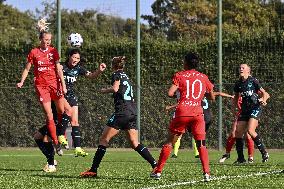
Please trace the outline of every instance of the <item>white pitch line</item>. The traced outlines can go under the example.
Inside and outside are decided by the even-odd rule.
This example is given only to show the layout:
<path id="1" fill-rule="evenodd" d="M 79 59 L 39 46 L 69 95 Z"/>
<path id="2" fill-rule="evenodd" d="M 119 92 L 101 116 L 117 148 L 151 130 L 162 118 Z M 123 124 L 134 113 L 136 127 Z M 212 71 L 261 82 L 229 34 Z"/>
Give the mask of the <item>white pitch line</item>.
<path id="1" fill-rule="evenodd" d="M 232 176 L 228 176 L 212 177 L 210 182 L 216 180 L 226 180 L 238 178 L 245 178 L 257 176 L 261 176 L 265 175 L 276 174 L 283 173 L 284 171 L 284 170 L 276 170 L 278 171 L 264 172 L 260 172 L 247 175 L 240 175 Z M 177 186 L 186 185 L 194 184 L 204 182 L 204 180 L 198 180 L 194 181 L 180 182 L 167 185 L 153 186 L 154 187 L 140 188 L 143 189 L 155 189 L 166 188 L 173 187 Z"/>

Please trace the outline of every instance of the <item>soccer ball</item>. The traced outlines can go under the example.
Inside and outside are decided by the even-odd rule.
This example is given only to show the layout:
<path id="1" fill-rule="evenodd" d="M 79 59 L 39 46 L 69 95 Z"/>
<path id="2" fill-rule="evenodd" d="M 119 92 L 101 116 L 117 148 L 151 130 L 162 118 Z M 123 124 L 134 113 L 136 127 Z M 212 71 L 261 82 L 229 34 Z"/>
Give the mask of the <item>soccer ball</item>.
<path id="1" fill-rule="evenodd" d="M 69 35 L 67 40 L 69 45 L 73 47 L 81 47 L 82 43 L 83 43 L 83 39 L 81 35 L 78 33 L 73 33 Z"/>

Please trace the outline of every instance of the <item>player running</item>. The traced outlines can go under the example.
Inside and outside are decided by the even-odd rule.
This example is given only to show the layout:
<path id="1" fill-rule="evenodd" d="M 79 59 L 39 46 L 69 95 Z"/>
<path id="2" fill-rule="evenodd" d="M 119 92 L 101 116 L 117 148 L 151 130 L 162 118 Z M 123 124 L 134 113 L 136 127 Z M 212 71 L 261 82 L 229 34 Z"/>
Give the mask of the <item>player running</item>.
<path id="1" fill-rule="evenodd" d="M 258 80 L 250 75 L 250 67 L 246 64 L 241 64 L 239 69 L 240 75 L 240 79 L 236 83 L 234 87 L 235 96 L 234 99 L 234 104 L 233 113 L 237 104 L 238 100 L 241 95 L 242 99 L 242 102 L 240 114 L 238 118 L 235 135 L 236 135 L 236 148 L 238 157 L 235 163 L 244 163 L 246 162 L 244 158 L 243 151 L 243 135 L 247 132 L 252 138 L 262 155 L 262 162 L 268 162 L 269 156 L 263 144 L 259 135 L 255 132 L 262 110 L 262 106 L 266 106 L 267 102 L 265 101 L 270 97 L 268 93 L 263 89 Z M 260 93 L 261 99 L 259 96 Z"/>
<path id="2" fill-rule="evenodd" d="M 81 140 L 80 129 L 78 119 L 78 98 L 76 94 L 74 89 L 74 85 L 76 81 L 79 76 L 84 76 L 88 78 L 96 78 L 105 70 L 106 66 L 104 63 L 100 64 L 98 70 L 91 72 L 85 69 L 80 63 L 81 54 L 79 49 L 71 49 L 68 54 L 68 57 L 62 67 L 64 77 L 67 89 L 67 93 L 65 95 L 64 107 L 71 105 L 72 109 L 72 113 L 71 117 L 66 114 L 63 115 L 62 127 L 59 126 L 57 133 L 59 142 L 64 146 L 69 145 L 65 137 L 65 132 L 71 119 L 72 132 L 71 132 L 74 148 L 75 146 L 75 156 L 82 156 L 84 157 L 88 155 L 81 147 Z"/>
<path id="3" fill-rule="evenodd" d="M 113 93 L 115 111 L 109 120 L 101 136 L 99 141 L 99 145 L 95 155 L 93 159 L 92 167 L 87 171 L 81 173 L 80 175 L 83 177 L 96 177 L 98 169 L 102 159 L 104 156 L 110 140 L 122 130 L 127 131 L 128 137 L 133 149 L 138 152 L 141 156 L 151 164 L 152 168 L 155 168 L 157 163 L 148 150 L 148 149 L 138 142 L 138 133 L 136 123 L 136 115 L 137 117 L 136 109 L 136 105 L 134 101 L 133 94 L 132 84 L 125 72 L 123 71 L 125 63 L 125 58 L 126 57 L 122 56 L 112 58 L 112 66 L 113 72 L 111 81 L 112 87 L 105 89 L 101 90 L 102 93 Z"/>
<path id="4" fill-rule="evenodd" d="M 207 76 L 195 70 L 199 64 L 199 60 L 198 56 L 194 53 L 188 53 L 184 59 L 184 71 L 181 71 L 175 74 L 173 78 L 173 83 L 168 92 L 168 97 L 173 97 L 177 89 L 180 93 L 180 98 L 175 113 L 174 117 L 171 121 L 169 128 L 169 134 L 168 138 L 166 142 L 163 146 L 160 155 L 157 167 L 154 168 L 150 176 L 155 179 L 160 179 L 162 171 L 167 160 L 172 150 L 172 146 L 183 133 L 185 133 L 186 129 L 190 129 L 196 142 L 197 147 L 200 154 L 200 159 L 202 164 L 204 177 L 204 181 L 210 181 L 210 176 L 209 163 L 208 152 L 205 145 L 206 132 L 205 131 L 205 124 L 201 102 L 204 96 L 207 91 L 210 99 L 214 100 L 215 98 L 213 91 L 213 84 L 209 80 Z"/>

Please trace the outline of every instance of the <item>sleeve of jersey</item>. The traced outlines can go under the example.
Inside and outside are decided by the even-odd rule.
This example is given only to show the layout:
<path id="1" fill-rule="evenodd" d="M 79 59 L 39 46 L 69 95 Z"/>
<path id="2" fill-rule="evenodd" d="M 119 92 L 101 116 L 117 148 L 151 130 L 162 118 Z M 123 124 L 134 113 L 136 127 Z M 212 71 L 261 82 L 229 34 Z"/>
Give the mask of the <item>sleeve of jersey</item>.
<path id="1" fill-rule="evenodd" d="M 81 75 L 85 75 L 89 72 L 90 73 L 86 68 L 82 67 L 80 67 L 79 75 L 80 74 Z"/>
<path id="2" fill-rule="evenodd" d="M 179 86 L 179 79 L 180 81 L 178 73 L 177 73 L 173 76 L 172 83 L 173 84 L 177 86 Z"/>
<path id="3" fill-rule="evenodd" d="M 239 82 L 235 83 L 234 87 L 234 91 L 235 93 L 239 93 L 240 91 L 239 92 L 239 87 L 238 83 Z"/>
<path id="4" fill-rule="evenodd" d="M 27 62 L 33 64 L 33 59 L 34 55 L 32 51 L 28 54 L 27 58 Z"/>
<path id="5" fill-rule="evenodd" d="M 59 58 L 59 54 L 57 50 L 57 49 L 54 48 L 52 52 L 53 54 L 54 59 L 55 63 L 57 61 L 59 61 L 60 57 Z"/>
<path id="6" fill-rule="evenodd" d="M 111 83 L 112 86 L 115 81 L 119 81 L 120 79 L 119 74 L 114 73 L 112 76 Z"/>
<path id="7" fill-rule="evenodd" d="M 214 86 L 209 80 L 207 77 L 206 86 L 206 92 L 209 92 L 213 90 Z"/>
<path id="8" fill-rule="evenodd" d="M 256 79 L 254 79 L 254 83 L 256 90 L 258 90 L 259 91 L 262 87 L 258 80 Z"/>

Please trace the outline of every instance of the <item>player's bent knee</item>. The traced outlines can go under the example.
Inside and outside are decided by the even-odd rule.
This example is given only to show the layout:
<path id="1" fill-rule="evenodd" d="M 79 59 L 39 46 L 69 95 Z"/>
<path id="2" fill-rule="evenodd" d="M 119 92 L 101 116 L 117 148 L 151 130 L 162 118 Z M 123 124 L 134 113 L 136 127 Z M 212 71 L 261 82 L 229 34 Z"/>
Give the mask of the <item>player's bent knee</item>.
<path id="1" fill-rule="evenodd" d="M 35 140 L 39 139 L 43 139 L 43 135 L 38 131 L 37 130 L 34 134 L 34 136 L 33 136 Z"/>

